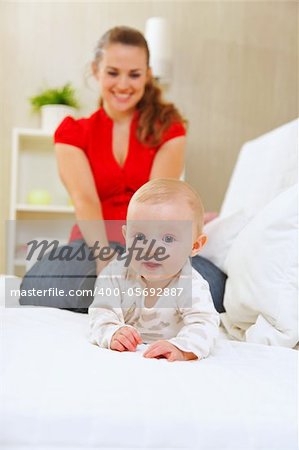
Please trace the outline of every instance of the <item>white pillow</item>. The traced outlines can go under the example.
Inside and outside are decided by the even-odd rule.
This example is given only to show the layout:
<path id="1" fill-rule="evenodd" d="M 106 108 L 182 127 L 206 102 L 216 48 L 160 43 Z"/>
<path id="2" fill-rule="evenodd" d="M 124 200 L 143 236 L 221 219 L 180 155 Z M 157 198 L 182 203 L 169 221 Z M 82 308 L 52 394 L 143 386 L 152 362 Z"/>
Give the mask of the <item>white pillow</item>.
<path id="1" fill-rule="evenodd" d="M 228 276 L 224 298 L 224 305 L 227 312 L 222 314 L 222 323 L 231 335 L 249 342 L 290 347 L 294 347 L 298 340 L 297 311 L 297 268 L 297 184 L 278 196 L 267 205 L 241 232 L 233 244 L 225 262 L 225 269 Z"/>
<path id="2" fill-rule="evenodd" d="M 239 233 L 244 227 L 248 221 L 245 212 L 242 210 L 226 217 L 222 217 L 220 216 L 207 223 L 204 227 L 204 232 L 208 237 L 207 243 L 200 252 L 200 255 L 206 258 L 212 262 L 223 271 L 225 271 L 224 264 L 232 243 Z"/>
<path id="3" fill-rule="evenodd" d="M 247 216 L 253 217 L 278 195 L 298 182 L 297 166 L 298 164 L 298 128 L 299 120 L 296 119 L 258 138 L 244 144 L 240 153 L 232 175 L 230 181 L 221 209 L 221 216 L 227 216 L 238 210 L 245 209 Z"/>

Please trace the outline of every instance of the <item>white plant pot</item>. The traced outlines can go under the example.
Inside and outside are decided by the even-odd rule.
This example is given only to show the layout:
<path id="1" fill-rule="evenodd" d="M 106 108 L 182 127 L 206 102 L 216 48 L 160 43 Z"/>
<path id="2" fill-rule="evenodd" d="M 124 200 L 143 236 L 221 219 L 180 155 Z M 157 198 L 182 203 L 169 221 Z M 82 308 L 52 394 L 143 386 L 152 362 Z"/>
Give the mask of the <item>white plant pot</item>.
<path id="1" fill-rule="evenodd" d="M 50 133 L 54 133 L 54 132 L 63 119 L 67 116 L 76 116 L 76 109 L 72 107 L 64 105 L 56 105 L 45 105 L 41 107 L 41 128 L 45 131 Z"/>

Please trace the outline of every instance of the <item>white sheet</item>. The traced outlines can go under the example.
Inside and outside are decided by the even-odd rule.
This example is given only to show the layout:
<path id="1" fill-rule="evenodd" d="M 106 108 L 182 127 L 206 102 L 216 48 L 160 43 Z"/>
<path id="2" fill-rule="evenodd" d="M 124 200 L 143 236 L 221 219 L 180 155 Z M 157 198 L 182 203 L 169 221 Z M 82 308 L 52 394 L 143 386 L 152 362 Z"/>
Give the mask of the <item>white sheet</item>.
<path id="1" fill-rule="evenodd" d="M 163 449 L 234 450 L 297 450 L 296 433 L 296 351 L 278 347 L 277 348 L 225 340 L 219 342 L 213 355 L 202 361 L 169 363 L 164 360 L 148 360 L 142 358 L 142 348 L 136 353 L 120 353 L 102 349 L 92 345 L 87 340 L 88 316 L 59 310 L 43 308 L 8 308 L 1 311 L 3 320 L 1 357 L 3 382 L 0 423 L 2 427 L 0 442 L 0 449 L 11 450 L 81 449 L 159 448 Z"/>

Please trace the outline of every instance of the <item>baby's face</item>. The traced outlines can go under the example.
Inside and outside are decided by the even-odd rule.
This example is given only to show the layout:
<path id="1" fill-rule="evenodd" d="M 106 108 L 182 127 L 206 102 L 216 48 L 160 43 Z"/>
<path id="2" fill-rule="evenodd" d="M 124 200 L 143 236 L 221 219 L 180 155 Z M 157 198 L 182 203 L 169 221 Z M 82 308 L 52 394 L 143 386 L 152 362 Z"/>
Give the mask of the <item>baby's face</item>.
<path id="1" fill-rule="evenodd" d="M 181 201 L 176 204 L 172 201 L 156 204 L 134 202 L 130 204 L 128 214 L 126 232 L 125 234 L 127 250 L 139 247 L 139 255 L 146 256 L 148 260 L 138 260 L 137 256 L 138 252 L 134 250 L 131 266 L 137 273 L 149 281 L 166 279 L 174 277 L 183 267 L 191 253 L 195 234 L 193 227 L 193 212 L 190 206 Z"/>

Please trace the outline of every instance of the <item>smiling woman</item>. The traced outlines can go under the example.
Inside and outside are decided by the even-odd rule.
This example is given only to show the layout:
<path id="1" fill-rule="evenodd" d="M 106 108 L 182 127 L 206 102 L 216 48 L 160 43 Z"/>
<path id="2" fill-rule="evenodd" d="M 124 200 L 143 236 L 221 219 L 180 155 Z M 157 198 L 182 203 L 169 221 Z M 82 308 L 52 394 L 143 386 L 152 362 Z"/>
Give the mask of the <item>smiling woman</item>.
<path id="1" fill-rule="evenodd" d="M 71 240 L 84 238 L 88 245 L 93 244 L 95 236 L 105 246 L 111 240 L 118 241 L 122 239 L 120 232 L 116 235 L 98 225 L 96 235 L 94 229 L 90 237 L 90 227 L 86 220 L 96 221 L 107 220 L 125 220 L 128 204 L 133 193 L 149 179 L 165 176 L 178 178 L 183 170 L 184 162 L 185 136 L 184 120 L 174 106 L 162 101 L 160 88 L 154 84 L 149 64 L 149 51 L 143 35 L 136 30 L 125 27 L 116 27 L 105 33 L 97 45 L 92 66 L 93 74 L 98 82 L 101 95 L 100 109 L 89 118 L 78 120 L 67 118 L 56 131 L 55 138 L 59 170 L 63 181 L 74 203 L 78 224 L 72 231 Z M 105 264 L 97 259 L 97 272 L 99 273 Z M 72 171 L 68 170 L 72 163 Z"/>
<path id="2" fill-rule="evenodd" d="M 89 117 L 76 120 L 67 116 L 55 132 L 56 153 L 60 176 L 72 200 L 75 210 L 77 222 L 72 229 L 69 245 L 77 247 L 83 244 L 93 249 L 93 260 L 88 259 L 79 265 L 74 260 L 67 263 L 59 260 L 50 261 L 47 255 L 33 266 L 23 280 L 22 288 L 30 288 L 42 285 L 42 288 L 57 286 L 67 290 L 68 285 L 80 287 L 86 284 L 93 285 L 96 277 L 109 261 L 98 257 L 99 248 L 118 245 L 123 242 L 121 230 L 121 221 L 125 221 L 129 202 L 134 193 L 149 180 L 156 178 L 179 178 L 184 168 L 186 122 L 174 105 L 163 100 L 161 90 L 153 78 L 149 64 L 149 50 L 144 36 L 137 30 L 126 27 L 116 27 L 106 32 L 96 46 L 92 69 L 99 86 L 101 96 L 99 109 Z M 120 221 L 117 227 L 109 227 L 107 221 Z M 72 308 L 77 309 L 81 299 L 76 304 L 72 298 Z M 52 303 L 52 299 L 44 299 L 47 305 Z M 111 258 L 114 253 L 111 249 Z"/>

